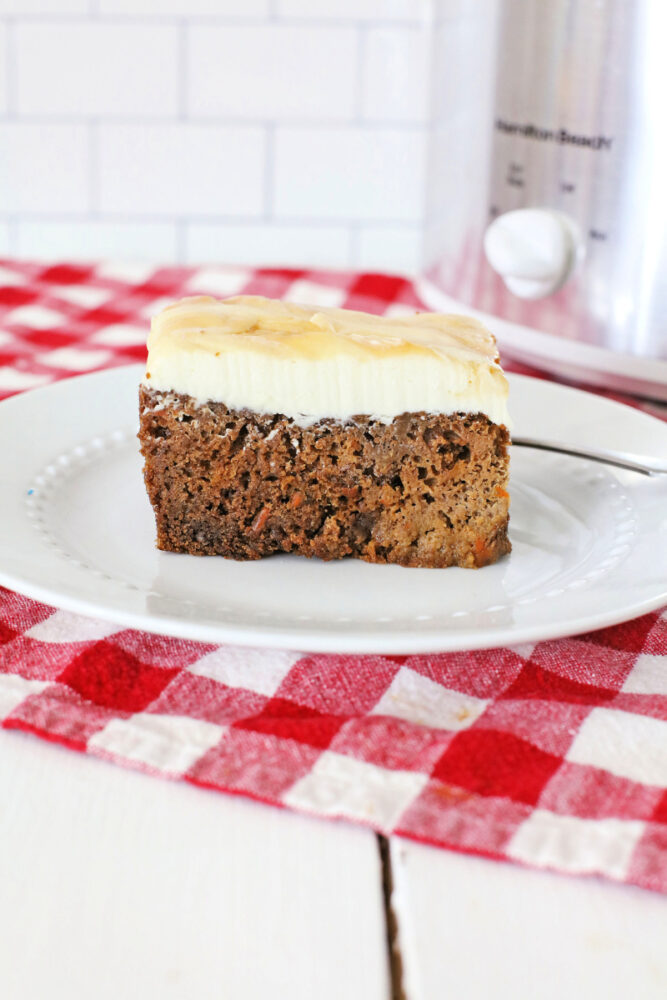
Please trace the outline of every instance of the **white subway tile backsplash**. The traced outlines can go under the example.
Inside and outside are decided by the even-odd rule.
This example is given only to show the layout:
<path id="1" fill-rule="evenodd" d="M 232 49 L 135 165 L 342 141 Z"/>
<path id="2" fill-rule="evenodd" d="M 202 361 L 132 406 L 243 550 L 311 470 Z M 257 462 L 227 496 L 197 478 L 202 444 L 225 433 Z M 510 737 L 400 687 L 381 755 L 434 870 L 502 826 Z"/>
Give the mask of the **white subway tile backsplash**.
<path id="1" fill-rule="evenodd" d="M 172 223 L 157 223 L 94 221 L 84 221 L 62 222 L 49 220 L 19 221 L 17 251 L 22 256 L 43 258 L 88 259 L 134 259 L 160 261 L 168 263 L 177 260 L 176 226 Z"/>
<path id="2" fill-rule="evenodd" d="M 81 24 L 48 22 L 19 24 L 15 29 L 18 113 L 34 114 L 93 115 L 97 116 L 174 115 L 177 109 L 177 72 L 178 35 L 176 27 L 160 25 L 149 26 L 129 24 Z"/>
<path id="3" fill-rule="evenodd" d="M 277 127 L 275 140 L 275 208 L 278 216 L 296 218 L 351 220 L 417 221 L 421 218 L 425 167 L 425 139 L 419 129 L 315 128 Z"/>
<path id="4" fill-rule="evenodd" d="M 6 26 L 0 23 L 0 113 L 4 113 L 7 109 L 8 103 L 8 71 L 9 61 L 11 57 L 9 49 L 9 40 Z"/>
<path id="5" fill-rule="evenodd" d="M 477 0 L 473 3 L 469 0 L 432 0 L 434 12 L 434 19 L 437 24 L 446 21 L 476 21 L 483 33 L 484 28 L 497 14 L 499 7 L 499 0 Z"/>
<path id="6" fill-rule="evenodd" d="M 370 120 L 420 123 L 427 120 L 430 113 L 429 93 L 431 62 L 431 35 L 427 28 L 401 26 L 368 29 L 363 72 L 363 115 Z"/>
<path id="7" fill-rule="evenodd" d="M 350 19 L 362 21 L 410 21 L 430 17 L 433 6 L 433 0 L 277 0 L 277 11 L 279 16 L 320 19 Z"/>
<path id="8" fill-rule="evenodd" d="M 270 0 L 98 0 L 99 9 L 102 14 L 125 14 L 144 17 L 157 16 L 177 16 L 186 17 L 209 16 L 245 19 L 266 17 L 270 12 Z"/>
<path id="9" fill-rule="evenodd" d="M 186 260 L 193 263 L 210 262 L 240 264 L 260 264 L 271 266 L 346 267 L 350 262 L 350 236 L 347 228 L 340 226 L 291 226 L 267 223 L 258 225 L 189 224 L 187 233 Z"/>
<path id="10" fill-rule="evenodd" d="M 467 205 L 456 201 L 467 178 L 451 154 L 452 142 L 464 145 L 482 99 L 469 84 L 480 35 L 491 37 L 493 0 L 301 0 L 0 0 L 0 253 L 57 258 L 116 258 L 128 261 L 229 261 L 240 265 L 358 267 L 410 271 L 419 267 L 425 241 L 432 256 L 440 252 L 442 225 L 457 233 L 457 218 L 469 215 Z"/>
<path id="11" fill-rule="evenodd" d="M 453 22 L 445 22 L 434 29 L 434 44 L 437 57 L 434 61 L 432 81 L 434 110 L 435 119 L 442 120 L 454 115 L 459 111 L 473 113 L 483 91 L 473 85 L 472 81 L 470 53 L 481 48 L 485 34 L 484 27 L 473 21 L 460 20 Z"/>
<path id="12" fill-rule="evenodd" d="M 306 27 L 272 24 L 255 26 L 194 26 L 190 28 L 188 41 L 189 79 L 188 109 L 195 116 L 225 116 L 237 118 L 337 120 L 350 119 L 355 109 L 356 89 L 357 31 L 350 27 Z"/>
<path id="13" fill-rule="evenodd" d="M 174 217 L 229 215 L 259 215 L 263 209 L 265 136 L 261 128 L 245 127 L 183 124 L 120 125 L 102 124 L 99 128 L 99 198 L 102 211 Z"/>
<path id="14" fill-rule="evenodd" d="M 354 261 L 354 266 L 367 270 L 387 270 L 402 273 L 416 274 L 421 269 L 423 248 L 423 228 L 419 225 L 411 226 L 365 226 L 357 233 L 357 248 Z"/>
<path id="15" fill-rule="evenodd" d="M 0 211 L 15 213 L 85 213 L 89 208 L 88 188 L 89 184 L 88 135 L 84 125 L 31 124 L 2 122 L 0 126 Z"/>
<path id="16" fill-rule="evenodd" d="M 90 8 L 89 0 L 0 0 L 0 15 L 24 16 L 31 15 L 44 15 L 63 14 L 67 15 L 88 13 Z"/>

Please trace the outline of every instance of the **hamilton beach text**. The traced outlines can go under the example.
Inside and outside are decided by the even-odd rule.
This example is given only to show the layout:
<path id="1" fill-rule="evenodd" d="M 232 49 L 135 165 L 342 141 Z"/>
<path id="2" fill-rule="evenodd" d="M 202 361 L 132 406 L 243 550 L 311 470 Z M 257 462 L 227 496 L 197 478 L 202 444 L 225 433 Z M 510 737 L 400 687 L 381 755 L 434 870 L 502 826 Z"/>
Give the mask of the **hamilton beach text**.
<path id="1" fill-rule="evenodd" d="M 607 150 L 611 149 L 613 138 L 600 135 L 592 136 L 573 133 L 564 128 L 554 129 L 548 129 L 529 123 L 524 124 L 511 122 L 497 117 L 495 124 L 495 128 L 502 133 L 520 135 L 535 140 L 589 148 L 596 151 Z"/>

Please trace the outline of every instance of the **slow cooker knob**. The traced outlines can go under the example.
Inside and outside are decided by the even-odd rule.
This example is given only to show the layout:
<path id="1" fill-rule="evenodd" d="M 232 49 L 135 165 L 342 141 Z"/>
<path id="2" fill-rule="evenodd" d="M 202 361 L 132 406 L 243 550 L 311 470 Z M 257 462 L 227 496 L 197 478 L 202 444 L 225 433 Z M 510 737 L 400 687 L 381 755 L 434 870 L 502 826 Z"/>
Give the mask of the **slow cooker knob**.
<path id="1" fill-rule="evenodd" d="M 491 267 L 500 274 L 509 290 L 521 298 L 538 299 L 549 295 L 558 290 L 570 277 L 579 256 L 579 242 L 575 225 L 565 214 L 549 209 L 529 208 L 507 212 L 497 217 L 486 230 L 484 241 L 485 254 Z"/>

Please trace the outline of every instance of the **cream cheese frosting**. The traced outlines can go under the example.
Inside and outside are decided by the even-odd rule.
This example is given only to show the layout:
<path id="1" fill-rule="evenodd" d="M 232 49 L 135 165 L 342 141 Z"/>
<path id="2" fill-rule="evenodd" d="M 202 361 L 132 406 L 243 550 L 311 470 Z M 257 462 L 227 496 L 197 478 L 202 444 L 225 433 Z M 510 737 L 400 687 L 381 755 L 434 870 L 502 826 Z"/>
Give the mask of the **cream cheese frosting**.
<path id="1" fill-rule="evenodd" d="M 501 370 L 494 337 L 478 321 L 462 316 L 425 313 L 388 318 L 357 311 L 291 304 L 258 296 L 239 296 L 222 300 L 199 295 L 177 301 L 153 318 L 148 341 L 148 359 L 144 385 L 149 388 L 189 395 L 200 402 L 219 401 L 231 408 L 283 414 L 305 425 L 326 417 L 344 420 L 360 414 L 388 422 L 403 412 L 482 413 L 495 423 L 509 425 L 507 409 L 508 384 Z"/>

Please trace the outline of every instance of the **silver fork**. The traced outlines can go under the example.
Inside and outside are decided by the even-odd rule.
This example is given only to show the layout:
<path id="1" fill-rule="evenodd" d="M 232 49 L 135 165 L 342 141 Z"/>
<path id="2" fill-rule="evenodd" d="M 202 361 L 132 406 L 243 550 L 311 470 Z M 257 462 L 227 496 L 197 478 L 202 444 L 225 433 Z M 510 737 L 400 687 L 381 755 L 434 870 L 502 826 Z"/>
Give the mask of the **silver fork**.
<path id="1" fill-rule="evenodd" d="M 594 449 L 578 447 L 555 441 L 548 441 L 521 436 L 511 438 L 514 446 L 531 448 L 579 457 L 625 469 L 650 476 L 667 475 L 667 459 L 663 459 L 607 449 Z"/>

